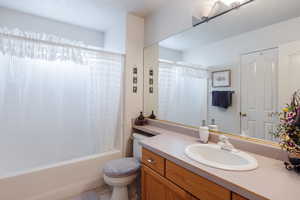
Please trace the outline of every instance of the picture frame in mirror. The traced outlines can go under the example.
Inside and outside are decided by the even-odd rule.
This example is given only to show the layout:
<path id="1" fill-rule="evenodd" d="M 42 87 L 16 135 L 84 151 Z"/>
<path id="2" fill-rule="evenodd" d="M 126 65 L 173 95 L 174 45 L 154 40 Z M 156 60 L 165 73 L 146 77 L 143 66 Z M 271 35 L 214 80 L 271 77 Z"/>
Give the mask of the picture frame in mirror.
<path id="1" fill-rule="evenodd" d="M 216 71 L 212 72 L 212 86 L 213 88 L 224 87 L 230 87 L 231 85 L 231 70 L 223 70 L 221 71 Z"/>

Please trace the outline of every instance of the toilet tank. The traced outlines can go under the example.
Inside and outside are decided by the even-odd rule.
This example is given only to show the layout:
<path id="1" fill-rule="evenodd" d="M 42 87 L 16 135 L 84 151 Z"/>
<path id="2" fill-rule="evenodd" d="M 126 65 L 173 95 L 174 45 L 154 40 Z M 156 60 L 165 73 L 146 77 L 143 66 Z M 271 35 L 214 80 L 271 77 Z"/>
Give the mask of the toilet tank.
<path id="1" fill-rule="evenodd" d="M 146 138 L 148 138 L 151 136 L 147 136 L 137 133 L 133 133 L 133 154 L 134 158 L 135 158 L 140 161 L 141 160 L 142 152 L 142 146 L 140 145 L 140 141 Z"/>

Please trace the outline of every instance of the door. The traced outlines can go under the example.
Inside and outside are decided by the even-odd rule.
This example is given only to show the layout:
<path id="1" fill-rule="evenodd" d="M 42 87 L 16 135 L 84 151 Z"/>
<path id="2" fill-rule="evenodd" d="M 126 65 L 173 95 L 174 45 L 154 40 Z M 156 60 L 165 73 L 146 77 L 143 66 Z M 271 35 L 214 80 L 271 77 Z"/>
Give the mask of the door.
<path id="1" fill-rule="evenodd" d="M 192 197 L 188 193 L 169 181 L 155 172 L 149 168 L 143 165 L 142 170 L 142 200 L 192 200 Z"/>
<path id="2" fill-rule="evenodd" d="M 300 89 L 300 80 L 299 76 L 300 72 L 300 41 L 290 43 L 279 46 L 279 85 L 278 83 L 279 89 L 279 109 L 281 109 L 288 103 L 290 103 L 292 94 L 296 91 Z"/>
<path id="3" fill-rule="evenodd" d="M 243 55 L 241 59 L 241 123 L 242 135 L 263 139 L 270 140 L 274 139 L 270 133 L 274 131 L 278 117 L 276 115 L 277 111 L 278 91 L 277 93 L 278 53 L 278 49 L 263 51 L 251 54 Z"/>

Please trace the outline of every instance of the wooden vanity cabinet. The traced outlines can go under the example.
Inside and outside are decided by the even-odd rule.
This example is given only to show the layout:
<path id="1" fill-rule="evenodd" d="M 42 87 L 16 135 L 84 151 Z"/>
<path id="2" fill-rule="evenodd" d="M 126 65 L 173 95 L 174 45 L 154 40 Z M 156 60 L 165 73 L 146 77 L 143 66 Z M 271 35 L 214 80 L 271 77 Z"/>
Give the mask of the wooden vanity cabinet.
<path id="1" fill-rule="evenodd" d="M 142 200 L 192 200 L 192 196 L 187 192 L 171 182 L 164 178 L 157 173 L 146 166 L 142 166 Z"/>
<path id="2" fill-rule="evenodd" d="M 232 194 L 232 200 L 249 200 L 237 194 L 233 193 Z"/>
<path id="3" fill-rule="evenodd" d="M 142 200 L 248 200 L 226 189 L 221 186 L 210 181 L 183 168 L 172 162 L 144 148 L 143 147 L 142 154 Z"/>

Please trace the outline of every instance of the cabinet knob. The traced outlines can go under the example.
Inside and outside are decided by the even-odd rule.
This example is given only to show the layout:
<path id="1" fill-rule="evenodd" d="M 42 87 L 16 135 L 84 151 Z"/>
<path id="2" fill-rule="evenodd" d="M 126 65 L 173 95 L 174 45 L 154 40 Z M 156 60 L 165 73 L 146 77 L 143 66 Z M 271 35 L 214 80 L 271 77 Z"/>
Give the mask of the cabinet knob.
<path id="1" fill-rule="evenodd" d="M 153 164 L 155 163 L 155 160 L 151 159 L 148 159 L 147 162 Z"/>

